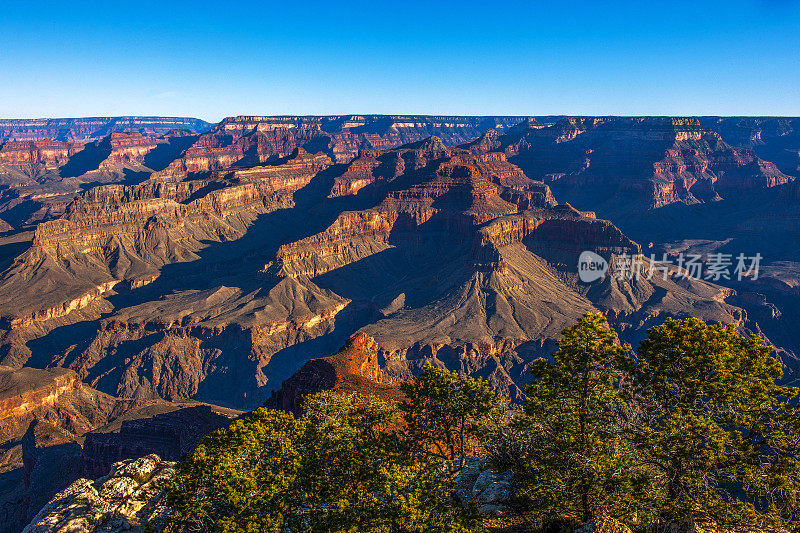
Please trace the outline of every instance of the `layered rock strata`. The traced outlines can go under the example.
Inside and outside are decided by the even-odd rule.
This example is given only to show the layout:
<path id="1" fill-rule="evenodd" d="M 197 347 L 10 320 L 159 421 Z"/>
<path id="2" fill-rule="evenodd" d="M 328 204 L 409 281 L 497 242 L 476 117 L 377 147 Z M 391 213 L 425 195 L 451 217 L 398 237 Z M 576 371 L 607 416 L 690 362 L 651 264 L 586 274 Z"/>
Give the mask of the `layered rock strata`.
<path id="1" fill-rule="evenodd" d="M 374 339 L 363 333 L 351 337 L 342 349 L 328 357 L 310 360 L 290 378 L 283 382 L 280 389 L 274 392 L 265 406 L 284 410 L 300 415 L 305 397 L 326 390 L 333 390 L 344 393 L 355 393 L 376 396 L 385 400 L 398 401 L 404 397 L 399 387 L 400 380 L 386 375 L 379 364 L 379 348 Z"/>
<path id="2" fill-rule="evenodd" d="M 199 132 L 205 131 L 212 125 L 202 120 L 189 118 L 151 117 L 107 117 L 103 118 L 28 119 L 0 119 L 0 140 L 34 140 L 51 139 L 66 142 L 83 142 L 96 140 L 115 132 L 133 131 L 146 135 L 160 135 L 176 129 L 189 129 Z"/>
<path id="3" fill-rule="evenodd" d="M 38 225 L 31 248 L 16 259 L 14 265 L 0 278 L 0 314 L 12 328 L 67 315 L 100 299 L 122 280 L 136 287 L 157 276 L 159 268 L 167 264 L 196 259 L 196 252 L 204 247 L 203 241 L 226 241 L 240 238 L 258 215 L 292 205 L 292 193 L 307 184 L 316 173 L 330 164 L 328 158 L 295 151 L 295 156 L 278 167 L 267 167 L 232 173 L 234 179 L 212 183 L 208 181 L 166 183 L 154 181 L 135 186 L 110 185 L 93 188 L 72 202 L 62 218 Z"/>
<path id="4" fill-rule="evenodd" d="M 715 131 L 706 127 L 697 118 L 619 117 L 594 118 L 579 117 L 564 119 L 551 126 L 542 128 L 523 123 L 503 135 L 485 137 L 469 145 L 470 149 L 480 152 L 501 150 L 529 176 L 549 182 L 571 201 L 588 204 L 589 192 L 599 205 L 607 204 L 615 209 L 639 210 L 660 207 L 674 202 L 693 203 L 713 200 L 746 190 L 768 188 L 786 183 L 792 179 L 783 173 L 772 163 L 759 158 L 751 148 L 733 148 Z"/>

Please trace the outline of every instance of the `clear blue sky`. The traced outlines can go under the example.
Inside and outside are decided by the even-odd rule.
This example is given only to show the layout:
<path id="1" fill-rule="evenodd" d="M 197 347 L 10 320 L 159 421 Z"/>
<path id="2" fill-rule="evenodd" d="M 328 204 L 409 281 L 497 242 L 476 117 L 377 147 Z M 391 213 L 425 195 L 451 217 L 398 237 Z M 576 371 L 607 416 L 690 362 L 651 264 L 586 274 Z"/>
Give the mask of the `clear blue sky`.
<path id="1" fill-rule="evenodd" d="M 159 3 L 139 0 L 89 3 L 76 0 L 68 2 L 5 2 L 0 11 L 0 117 L 40 117 L 138 115 L 196 116 L 213 122 L 234 114 L 332 114 L 361 113 L 482 114 L 641 114 L 800 115 L 800 6 L 793 0 L 598 1 L 496 2 L 414 2 L 325 2 L 286 0 L 278 3 L 221 0 Z"/>

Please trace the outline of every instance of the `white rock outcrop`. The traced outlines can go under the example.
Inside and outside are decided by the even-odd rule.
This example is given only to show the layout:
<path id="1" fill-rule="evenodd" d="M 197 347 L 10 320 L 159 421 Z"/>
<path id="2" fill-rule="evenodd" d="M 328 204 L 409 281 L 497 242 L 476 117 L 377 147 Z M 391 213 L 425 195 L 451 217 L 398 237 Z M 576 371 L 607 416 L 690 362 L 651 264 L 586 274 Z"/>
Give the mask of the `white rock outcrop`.
<path id="1" fill-rule="evenodd" d="M 147 525 L 163 515 L 166 509 L 164 503 L 164 483 L 175 474 L 175 463 L 164 461 L 157 455 L 153 454 L 147 456 L 115 463 L 108 475 L 95 481 L 82 478 L 76 481 L 44 506 L 29 525 L 24 529 L 22 533 L 77 533 L 90 532 L 116 533 L 120 532 L 143 533 Z"/>

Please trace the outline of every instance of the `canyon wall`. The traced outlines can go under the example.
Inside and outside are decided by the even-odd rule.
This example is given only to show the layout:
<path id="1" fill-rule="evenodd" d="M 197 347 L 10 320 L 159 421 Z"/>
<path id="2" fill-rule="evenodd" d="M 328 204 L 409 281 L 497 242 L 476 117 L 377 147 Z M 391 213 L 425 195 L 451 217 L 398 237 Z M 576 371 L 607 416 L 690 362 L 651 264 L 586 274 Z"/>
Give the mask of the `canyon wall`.
<path id="1" fill-rule="evenodd" d="M 114 132 L 133 131 L 148 135 L 159 135 L 177 129 L 189 129 L 199 132 L 206 130 L 212 125 L 204 121 L 192 118 L 146 117 L 101 117 L 95 118 L 33 119 L 0 119 L 0 141 L 11 140 L 34 140 L 49 139 L 67 142 L 85 142 L 99 139 Z"/>

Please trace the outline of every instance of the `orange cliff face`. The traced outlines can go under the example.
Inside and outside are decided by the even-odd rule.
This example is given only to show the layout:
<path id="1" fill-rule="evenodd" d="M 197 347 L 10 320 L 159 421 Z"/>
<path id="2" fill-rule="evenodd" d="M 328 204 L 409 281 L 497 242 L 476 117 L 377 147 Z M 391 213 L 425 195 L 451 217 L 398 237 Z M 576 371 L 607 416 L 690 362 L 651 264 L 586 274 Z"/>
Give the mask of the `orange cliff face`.
<path id="1" fill-rule="evenodd" d="M 70 143 L 44 139 L 33 141 L 10 141 L 0 145 L 0 164 L 13 165 L 26 165 L 38 163 L 55 168 L 65 163 L 74 155 L 83 149 L 84 145 L 80 143 Z"/>
<path id="2" fill-rule="evenodd" d="M 43 407 L 52 407 L 62 394 L 79 389 L 81 384 L 74 372 L 64 369 L 53 369 L 49 371 L 39 371 L 27 368 L 14 371 L 7 367 L 0 370 L 0 419 L 26 417 Z"/>
<path id="3" fill-rule="evenodd" d="M 289 379 L 284 381 L 280 389 L 274 392 L 265 405 L 272 408 L 277 408 L 297 414 L 301 413 L 303 401 L 306 396 L 327 390 L 332 390 L 344 393 L 355 393 L 367 395 L 374 395 L 384 400 L 400 401 L 405 397 L 400 390 L 402 380 L 388 376 L 381 368 L 378 360 L 379 348 L 374 339 L 364 333 L 359 333 L 348 340 L 338 352 L 330 356 L 309 361 Z"/>
<path id="4" fill-rule="evenodd" d="M 110 152 L 106 160 L 101 163 L 101 168 L 104 166 L 109 166 L 115 163 L 142 163 L 145 156 L 159 145 L 167 143 L 167 139 L 150 136 L 145 136 L 137 132 L 118 132 L 110 134 L 106 141 L 109 143 Z"/>
<path id="5" fill-rule="evenodd" d="M 42 370 L 30 368 L 13 369 L 0 366 L 0 442 L 21 437 L 34 419 L 46 419 L 74 434 L 80 434 L 106 422 L 117 402 L 114 398 L 84 385 L 74 371 L 62 368 L 53 368 Z"/>

